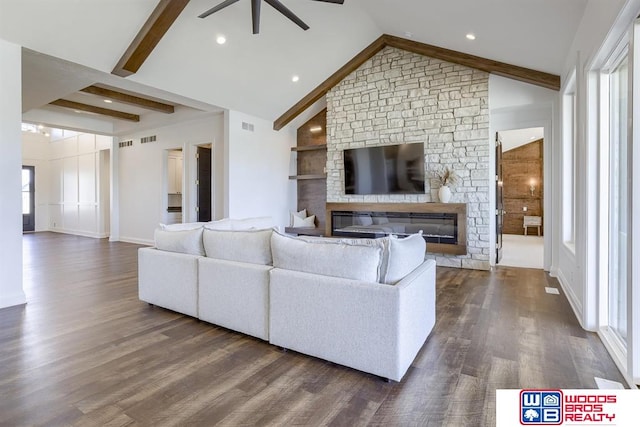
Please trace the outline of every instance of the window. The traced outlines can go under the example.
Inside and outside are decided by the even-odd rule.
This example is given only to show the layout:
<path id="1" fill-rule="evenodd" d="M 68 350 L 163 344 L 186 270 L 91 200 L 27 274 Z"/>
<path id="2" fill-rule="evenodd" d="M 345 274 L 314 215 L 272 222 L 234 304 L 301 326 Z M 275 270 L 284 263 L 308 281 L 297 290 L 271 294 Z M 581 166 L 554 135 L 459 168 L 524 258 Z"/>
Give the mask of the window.
<path id="1" fill-rule="evenodd" d="M 628 56 L 625 52 L 619 59 L 609 74 L 609 174 L 608 179 L 609 199 L 608 203 L 609 217 L 609 238 L 608 244 L 609 258 L 608 321 L 609 328 L 626 347 L 627 338 L 627 311 L 628 265 L 627 261 L 629 254 L 629 188 L 628 184 L 629 174 L 628 164 L 629 156 L 628 120 L 629 104 L 629 63 Z"/>

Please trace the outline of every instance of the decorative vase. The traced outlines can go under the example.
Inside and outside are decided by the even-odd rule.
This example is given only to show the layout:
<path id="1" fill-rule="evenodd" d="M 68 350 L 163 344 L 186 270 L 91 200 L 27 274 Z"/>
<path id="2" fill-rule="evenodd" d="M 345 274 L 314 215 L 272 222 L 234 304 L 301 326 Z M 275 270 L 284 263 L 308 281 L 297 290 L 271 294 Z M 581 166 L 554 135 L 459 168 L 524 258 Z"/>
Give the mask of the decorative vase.
<path id="1" fill-rule="evenodd" d="M 445 185 L 441 186 L 438 192 L 438 195 L 441 203 L 447 203 L 450 201 L 452 194 L 450 189 L 448 185 Z"/>

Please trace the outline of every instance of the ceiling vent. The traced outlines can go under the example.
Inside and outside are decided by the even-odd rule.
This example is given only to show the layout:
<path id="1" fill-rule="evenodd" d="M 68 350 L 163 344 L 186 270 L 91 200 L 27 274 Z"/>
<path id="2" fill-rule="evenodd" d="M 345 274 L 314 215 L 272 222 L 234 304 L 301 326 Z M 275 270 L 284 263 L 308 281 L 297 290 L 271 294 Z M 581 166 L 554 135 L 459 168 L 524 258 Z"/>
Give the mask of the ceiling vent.
<path id="1" fill-rule="evenodd" d="M 141 142 L 142 144 L 146 143 L 155 142 L 156 140 L 156 135 L 154 135 L 150 136 L 141 138 Z"/>
<path id="2" fill-rule="evenodd" d="M 130 147 L 133 145 L 133 140 L 125 140 L 127 141 L 123 141 L 119 142 L 119 148 Z"/>
<path id="3" fill-rule="evenodd" d="M 245 130 L 253 132 L 254 130 L 254 125 L 250 123 L 244 122 L 242 122 L 242 129 Z"/>

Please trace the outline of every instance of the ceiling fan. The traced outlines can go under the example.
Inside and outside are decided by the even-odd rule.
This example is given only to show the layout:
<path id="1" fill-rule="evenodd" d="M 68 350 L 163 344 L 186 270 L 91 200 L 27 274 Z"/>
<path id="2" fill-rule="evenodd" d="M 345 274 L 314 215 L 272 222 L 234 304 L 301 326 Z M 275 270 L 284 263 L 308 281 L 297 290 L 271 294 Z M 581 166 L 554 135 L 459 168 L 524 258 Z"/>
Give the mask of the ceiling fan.
<path id="1" fill-rule="evenodd" d="M 309 29 L 309 26 L 278 0 L 263 0 L 295 23 L 304 30 Z M 251 0 L 252 10 L 252 14 L 253 34 L 259 34 L 261 0 Z M 222 9 L 235 3 L 240 0 L 225 0 L 225 1 L 199 15 L 198 18 L 204 18 Z M 315 1 L 319 1 L 337 4 L 343 4 L 345 0 L 312 0 Z"/>

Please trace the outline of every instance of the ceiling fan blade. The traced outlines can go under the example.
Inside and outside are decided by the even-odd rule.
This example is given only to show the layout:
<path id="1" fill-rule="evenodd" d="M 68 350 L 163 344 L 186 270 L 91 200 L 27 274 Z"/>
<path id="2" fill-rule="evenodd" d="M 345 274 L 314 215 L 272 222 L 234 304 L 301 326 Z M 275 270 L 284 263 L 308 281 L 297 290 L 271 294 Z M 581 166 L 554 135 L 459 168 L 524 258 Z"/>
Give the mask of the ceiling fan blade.
<path id="1" fill-rule="evenodd" d="M 344 4 L 344 0 L 314 0 L 316 1 L 320 1 L 329 3 L 340 4 Z"/>
<path id="2" fill-rule="evenodd" d="M 210 9 L 198 16 L 200 18 L 205 18 L 210 15 L 228 6 L 233 4 L 240 0 L 226 0 L 224 1 L 218 5 Z"/>
<path id="3" fill-rule="evenodd" d="M 260 21 L 260 14 L 261 0 L 252 0 L 252 18 L 253 34 L 257 34 L 259 33 Z"/>
<path id="4" fill-rule="evenodd" d="M 304 30 L 308 30 L 309 26 L 299 18 L 292 12 L 287 8 L 278 0 L 264 0 L 266 2 L 292 21 Z"/>

